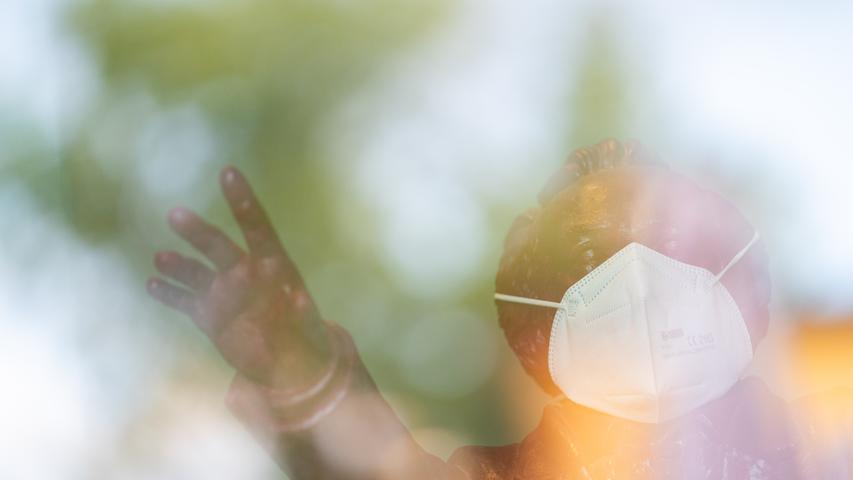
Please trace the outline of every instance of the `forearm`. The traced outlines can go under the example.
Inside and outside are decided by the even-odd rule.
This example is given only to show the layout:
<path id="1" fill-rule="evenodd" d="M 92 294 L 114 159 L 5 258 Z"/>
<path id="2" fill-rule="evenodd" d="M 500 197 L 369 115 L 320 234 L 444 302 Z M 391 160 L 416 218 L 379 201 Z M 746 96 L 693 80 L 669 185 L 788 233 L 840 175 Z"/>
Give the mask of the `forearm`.
<path id="1" fill-rule="evenodd" d="M 318 386 L 299 393 L 278 391 L 258 385 L 238 375 L 229 393 L 228 404 L 235 415 L 243 421 L 279 464 L 294 480 L 403 478 L 410 479 L 467 479 L 466 475 L 457 467 L 449 465 L 421 448 L 381 395 L 363 364 L 348 333 L 340 327 L 332 327 L 335 359 L 329 372 Z"/>

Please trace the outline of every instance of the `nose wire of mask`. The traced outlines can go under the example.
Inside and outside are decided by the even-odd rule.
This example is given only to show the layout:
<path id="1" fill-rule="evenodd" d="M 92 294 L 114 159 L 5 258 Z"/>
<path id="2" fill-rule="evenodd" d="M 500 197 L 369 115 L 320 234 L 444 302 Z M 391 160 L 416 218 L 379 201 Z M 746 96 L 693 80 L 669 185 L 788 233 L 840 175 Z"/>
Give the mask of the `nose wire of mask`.
<path id="1" fill-rule="evenodd" d="M 565 304 L 557 302 L 518 296 L 500 293 L 494 293 L 494 299 L 512 303 L 516 303 L 557 309 L 568 310 Z M 756 231 L 751 239 L 729 262 L 719 273 L 714 276 L 715 282 L 719 282 L 722 278 L 750 249 L 761 237 Z"/>

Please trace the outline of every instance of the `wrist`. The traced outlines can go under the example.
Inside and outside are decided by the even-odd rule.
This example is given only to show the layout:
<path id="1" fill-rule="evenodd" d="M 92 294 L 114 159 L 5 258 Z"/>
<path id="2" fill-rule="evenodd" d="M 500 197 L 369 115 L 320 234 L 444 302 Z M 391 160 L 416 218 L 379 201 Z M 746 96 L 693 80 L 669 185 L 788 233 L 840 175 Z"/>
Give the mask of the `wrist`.
<path id="1" fill-rule="evenodd" d="M 304 430 L 311 427 L 328 413 L 336 408 L 349 391 L 351 387 L 354 366 L 357 362 L 357 353 L 349 335 L 339 327 L 329 325 L 330 353 L 330 360 L 325 371 L 311 383 L 307 382 L 298 386 L 291 382 L 281 386 L 258 383 L 238 373 L 231 387 L 226 401 L 234 414 L 245 422 L 262 424 L 265 429 L 271 428 L 279 432 Z"/>
<path id="2" fill-rule="evenodd" d="M 331 326 L 323 322 L 317 322 L 317 326 L 313 328 L 310 336 L 303 334 L 296 338 L 294 344 L 284 350 L 285 354 L 277 358 L 270 376 L 266 385 L 295 398 L 307 396 L 313 392 L 321 389 L 327 384 L 334 372 L 340 360 L 341 350 L 336 343 Z"/>

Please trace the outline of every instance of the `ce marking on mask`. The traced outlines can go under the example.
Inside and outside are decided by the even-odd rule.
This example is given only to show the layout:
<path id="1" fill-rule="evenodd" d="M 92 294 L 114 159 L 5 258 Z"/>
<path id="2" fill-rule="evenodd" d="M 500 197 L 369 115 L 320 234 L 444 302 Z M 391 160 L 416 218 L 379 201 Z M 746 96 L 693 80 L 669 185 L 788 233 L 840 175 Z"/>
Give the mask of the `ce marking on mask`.
<path id="1" fill-rule="evenodd" d="M 712 333 L 708 332 L 703 334 L 697 335 L 692 335 L 687 337 L 687 342 L 689 346 L 696 348 L 710 347 L 714 345 L 715 341 L 714 337 Z"/>
<path id="2" fill-rule="evenodd" d="M 712 332 L 707 332 L 696 334 L 686 334 L 683 329 L 679 328 L 660 332 L 662 343 L 661 347 L 664 353 L 664 357 L 668 358 L 673 357 L 696 353 L 714 348 L 716 343 L 715 338 Z"/>

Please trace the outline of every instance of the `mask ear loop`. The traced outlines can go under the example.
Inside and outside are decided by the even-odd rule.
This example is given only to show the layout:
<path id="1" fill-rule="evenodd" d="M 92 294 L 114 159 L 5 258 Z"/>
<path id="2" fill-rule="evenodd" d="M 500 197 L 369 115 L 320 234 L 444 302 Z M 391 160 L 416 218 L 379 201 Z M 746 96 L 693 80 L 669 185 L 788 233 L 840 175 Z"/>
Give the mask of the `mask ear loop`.
<path id="1" fill-rule="evenodd" d="M 759 235 L 756 231 L 752 238 L 745 247 L 742 248 L 730 261 L 715 277 L 715 283 L 719 282 L 722 277 L 727 273 L 727 271 L 737 263 L 759 239 Z"/>
<path id="2" fill-rule="evenodd" d="M 494 293 L 494 298 L 498 300 L 514 303 L 526 304 L 529 305 L 561 309 L 565 310 L 566 306 L 561 303 L 516 296 L 498 293 Z"/>

